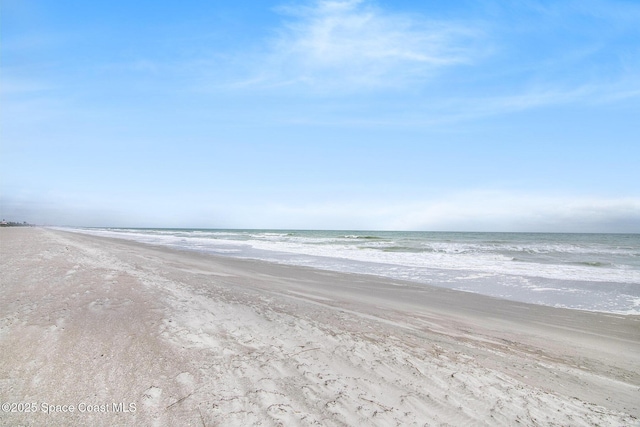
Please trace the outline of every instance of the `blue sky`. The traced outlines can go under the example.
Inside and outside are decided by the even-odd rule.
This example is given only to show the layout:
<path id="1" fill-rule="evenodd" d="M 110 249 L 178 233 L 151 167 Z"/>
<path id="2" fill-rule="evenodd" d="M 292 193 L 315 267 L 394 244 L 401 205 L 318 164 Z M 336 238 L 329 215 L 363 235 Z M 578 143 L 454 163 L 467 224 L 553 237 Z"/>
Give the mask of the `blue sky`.
<path id="1" fill-rule="evenodd" d="M 152 1 L 54 1 L 2 0 L 0 60 L 0 208 L 3 219 L 56 225 L 245 228 L 286 228 L 519 231 L 640 232 L 640 11 L 637 1 L 284 1 Z"/>

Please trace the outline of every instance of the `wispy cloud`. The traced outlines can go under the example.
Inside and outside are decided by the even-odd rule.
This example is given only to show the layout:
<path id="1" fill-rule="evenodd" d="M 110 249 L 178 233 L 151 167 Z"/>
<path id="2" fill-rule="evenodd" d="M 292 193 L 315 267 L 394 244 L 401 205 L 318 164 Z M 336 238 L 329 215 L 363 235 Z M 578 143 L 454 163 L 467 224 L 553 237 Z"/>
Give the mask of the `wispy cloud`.
<path id="1" fill-rule="evenodd" d="M 39 93 L 45 91 L 50 90 L 51 86 L 38 81 L 28 80 L 30 79 L 12 78 L 3 75 L 2 85 L 0 85 L 0 94 L 5 95 L 24 94 Z"/>
<path id="2" fill-rule="evenodd" d="M 581 6 L 573 1 L 551 6 L 537 1 L 516 2 L 505 16 L 487 13 L 470 21 L 461 15 L 458 21 L 435 19 L 423 9 L 421 13 L 408 14 L 381 8 L 367 0 L 319 0 L 304 6 L 293 6 L 277 9 L 285 17 L 261 53 L 245 56 L 241 60 L 250 71 L 243 73 L 233 72 L 245 78 L 224 84 L 225 89 L 236 90 L 274 89 L 277 96 L 292 96 L 303 101 L 303 108 L 285 113 L 286 120 L 298 123 L 328 123 L 361 126 L 398 126 L 429 127 L 555 106 L 608 104 L 637 99 L 640 95 L 637 60 L 624 45 L 613 43 L 618 33 L 633 36 L 637 31 L 626 25 L 626 20 L 611 12 L 602 17 L 602 2 L 592 1 Z M 590 26 L 581 21 L 576 34 L 567 33 L 564 21 L 585 19 Z M 320 95 L 326 98 L 306 104 L 309 95 Z M 354 94 L 365 96 L 350 98 L 350 103 L 336 102 Z M 381 89 L 387 95 L 393 92 L 394 97 L 376 97 Z M 617 22 L 620 29 L 602 33 Z M 518 26 L 510 20 L 511 16 L 518 16 Z"/>
<path id="3" fill-rule="evenodd" d="M 463 98 L 455 98 L 443 99 L 438 106 L 437 112 L 433 111 L 430 118 L 429 124 L 438 123 L 449 123 L 464 120 L 475 119 L 490 116 L 494 116 L 541 108 L 565 105 L 603 105 L 636 98 L 640 98 L 640 80 L 625 79 L 617 82 L 590 82 L 574 87 L 555 85 L 540 85 L 522 89 L 517 93 L 502 95 L 471 96 Z"/>
<path id="4" fill-rule="evenodd" d="M 323 0 L 308 6 L 285 7 L 280 9 L 288 18 L 270 42 L 268 52 L 261 59 L 261 71 L 259 77 L 249 78 L 250 83 L 271 86 L 303 85 L 321 90 L 329 88 L 350 89 L 370 88 L 391 86 L 402 87 L 412 82 L 428 80 L 436 70 L 472 62 L 478 54 L 482 31 L 468 24 L 432 20 L 422 16 L 387 12 L 362 0 L 331 1 Z"/>

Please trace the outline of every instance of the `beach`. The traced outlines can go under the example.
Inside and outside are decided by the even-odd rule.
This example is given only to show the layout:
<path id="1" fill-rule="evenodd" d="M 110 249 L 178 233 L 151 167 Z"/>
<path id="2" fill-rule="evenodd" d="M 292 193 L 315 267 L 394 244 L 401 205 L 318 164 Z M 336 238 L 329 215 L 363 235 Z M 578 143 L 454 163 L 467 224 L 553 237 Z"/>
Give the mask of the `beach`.
<path id="1" fill-rule="evenodd" d="M 640 426 L 640 316 L 590 312 L 534 305 L 376 276 L 335 272 L 174 249 L 125 240 L 37 228 L 0 228 L 0 392 L 2 425 L 189 425 L 193 426 L 278 425 L 406 425 L 427 426 L 495 425 Z"/>

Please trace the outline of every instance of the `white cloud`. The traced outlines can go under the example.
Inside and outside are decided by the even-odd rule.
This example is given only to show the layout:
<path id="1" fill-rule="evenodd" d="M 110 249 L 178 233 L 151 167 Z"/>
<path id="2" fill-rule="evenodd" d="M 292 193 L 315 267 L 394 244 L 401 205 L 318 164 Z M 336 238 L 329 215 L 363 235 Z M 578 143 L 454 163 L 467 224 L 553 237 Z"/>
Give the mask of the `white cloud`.
<path id="1" fill-rule="evenodd" d="M 197 209 L 193 209 L 194 203 L 183 199 L 183 205 L 177 206 L 170 200 L 150 198 L 141 201 L 116 196 L 91 198 L 74 195 L 55 194 L 41 195 L 36 203 L 32 194 L 0 198 L 0 214 L 8 220 L 46 224 L 92 226 L 146 226 L 238 228 L 421 230 L 438 231 L 593 232 L 627 232 L 640 233 L 640 198 L 585 197 L 512 193 L 499 191 L 477 191 L 459 193 L 423 201 L 373 200 L 330 201 L 311 203 L 252 201 L 203 202 L 207 197 L 196 197 L 200 202 Z"/>
<path id="2" fill-rule="evenodd" d="M 361 0 L 319 1 L 311 6 L 283 8 L 284 12 L 293 18 L 285 23 L 272 42 L 269 52 L 261 61 L 261 73 L 258 81 L 263 85 L 281 86 L 302 84 L 317 89 L 335 88 L 354 89 L 388 86 L 401 87 L 411 82 L 427 80 L 436 69 L 471 62 L 479 50 L 477 43 L 482 36 L 480 30 L 459 23 L 430 20 L 420 16 L 390 13 Z"/>
<path id="3" fill-rule="evenodd" d="M 261 210 L 266 223 L 260 226 L 290 228 L 292 223 L 298 228 L 333 228 L 448 231 L 528 231 L 551 232 L 640 232 L 640 198 L 609 198 L 531 195 L 492 191 L 480 191 L 463 193 L 421 202 L 355 202 L 342 204 L 274 205 Z"/>
<path id="4" fill-rule="evenodd" d="M 470 230 L 487 231 L 499 230 L 504 231 L 608 232 L 640 230 L 640 198 L 606 198 L 528 195 L 497 192 L 473 192 L 458 195 L 434 202 L 415 206 L 405 215 L 400 215 L 398 225 L 408 229 Z"/>
<path id="5" fill-rule="evenodd" d="M 638 62 L 632 54 L 625 61 L 608 58 L 604 63 L 596 58 L 612 42 L 605 37 L 593 36 L 594 41 L 577 44 L 561 52 L 530 49 L 526 44 L 530 36 L 542 37 L 539 26 L 555 26 L 536 15 L 525 29 L 514 30 L 513 24 L 501 34 L 499 23 L 488 21 L 438 21 L 424 15 L 393 12 L 376 6 L 367 0 L 320 0 L 305 6 L 295 6 L 280 9 L 287 16 L 271 41 L 267 51 L 244 60 L 251 70 L 243 79 L 223 86 L 227 89 L 277 89 L 279 94 L 286 94 L 289 87 L 296 95 L 321 94 L 329 98 L 286 113 L 285 120 L 296 123 L 428 127 L 562 105 L 598 105 L 633 101 L 640 96 L 640 81 L 637 77 Z M 390 89 L 412 89 L 415 96 L 407 97 L 404 91 L 395 91 L 398 98 L 367 98 L 365 102 L 355 97 L 349 103 L 331 104 L 336 96 Z M 622 55 L 625 49 L 617 48 L 611 51 L 612 56 Z M 552 13 L 569 13 L 563 9 Z"/>

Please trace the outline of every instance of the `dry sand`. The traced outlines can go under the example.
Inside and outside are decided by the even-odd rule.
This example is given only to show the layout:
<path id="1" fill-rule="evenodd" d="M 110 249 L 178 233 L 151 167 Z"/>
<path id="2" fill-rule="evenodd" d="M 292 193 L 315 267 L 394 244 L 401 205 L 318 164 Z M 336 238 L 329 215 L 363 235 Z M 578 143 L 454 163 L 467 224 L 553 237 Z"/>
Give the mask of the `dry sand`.
<path id="1" fill-rule="evenodd" d="M 0 228 L 0 400 L 17 404 L 0 413 L 1 425 L 156 425 L 161 426 L 332 425 L 489 425 L 640 426 L 640 318 L 540 307 L 370 276 L 343 274 L 166 249 L 131 242 L 36 228 Z M 53 410 L 74 408 L 74 412 L 43 412 Z"/>

